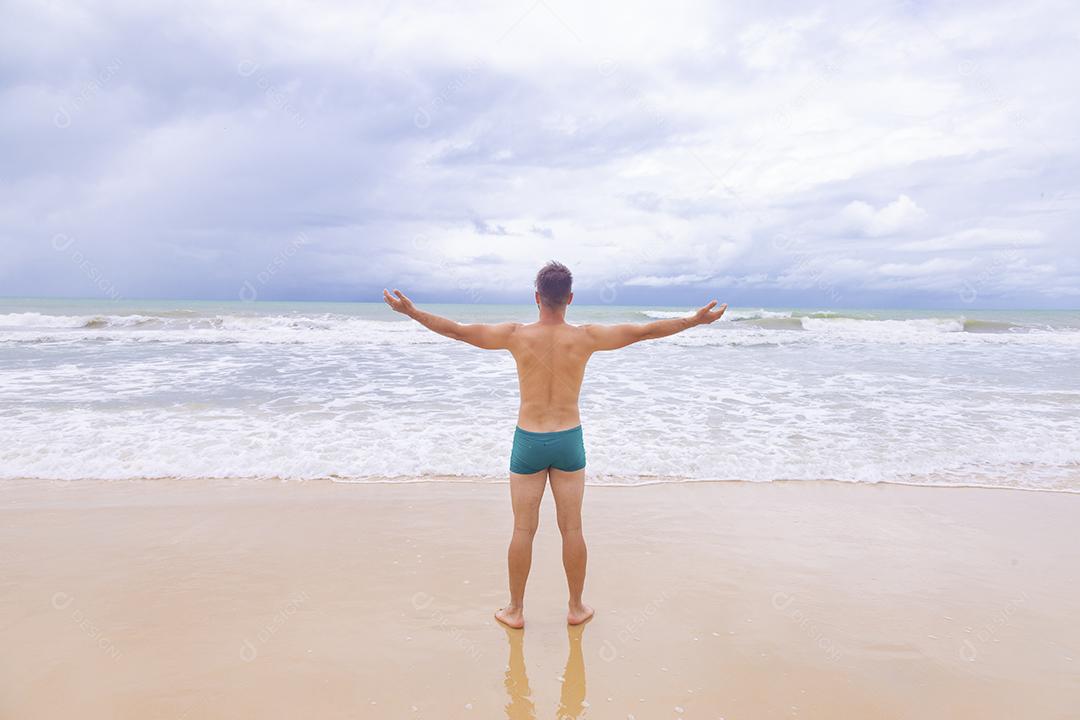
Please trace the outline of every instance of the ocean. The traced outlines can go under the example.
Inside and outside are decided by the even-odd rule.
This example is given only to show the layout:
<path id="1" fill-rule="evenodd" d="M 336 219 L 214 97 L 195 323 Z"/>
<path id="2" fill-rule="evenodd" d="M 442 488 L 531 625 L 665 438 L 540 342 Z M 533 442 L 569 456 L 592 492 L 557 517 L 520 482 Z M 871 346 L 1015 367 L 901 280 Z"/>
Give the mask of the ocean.
<path id="1" fill-rule="evenodd" d="M 517 406 L 515 368 L 509 352 L 482 351 L 435 335 L 380 304 L 69 300 L 0 300 L 0 479 L 268 478 L 390 482 L 437 476 L 477 480 L 505 480 Z M 675 336 L 593 356 L 580 399 L 591 484 L 630 484 L 693 480 L 885 482 L 1080 491 L 1080 311 L 930 311 L 731 308 L 723 321 Z M 639 322 L 685 314 L 689 307 L 571 306 L 567 319 L 575 323 Z M 531 321 L 535 306 L 425 305 L 425 309 L 467 322 Z"/>

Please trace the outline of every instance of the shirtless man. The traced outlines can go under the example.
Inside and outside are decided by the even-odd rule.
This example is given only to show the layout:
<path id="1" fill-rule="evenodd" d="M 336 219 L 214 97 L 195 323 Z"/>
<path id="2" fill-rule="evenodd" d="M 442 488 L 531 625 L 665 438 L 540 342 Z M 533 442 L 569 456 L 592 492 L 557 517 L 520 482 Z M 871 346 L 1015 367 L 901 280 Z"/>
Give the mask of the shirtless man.
<path id="1" fill-rule="evenodd" d="M 394 310 L 412 318 L 434 332 L 487 350 L 509 350 L 515 359 L 519 381 L 520 403 L 510 462 L 510 490 L 515 525 L 508 553 L 510 603 L 494 615 L 499 621 L 513 628 L 524 627 L 523 602 L 541 501 L 548 480 L 555 499 L 558 524 L 562 536 L 563 562 L 569 589 L 568 623 L 575 626 L 588 620 L 595 611 L 582 601 L 588 551 L 582 534 L 581 513 L 586 462 L 578 402 L 586 365 L 593 352 L 619 349 L 639 341 L 664 337 L 720 319 L 727 307 L 712 301 L 689 317 L 634 324 L 574 326 L 565 321 L 566 308 L 573 300 L 571 271 L 560 263 L 550 262 L 537 273 L 535 299 L 540 315 L 535 323 L 463 324 L 420 310 L 399 290 L 384 291 L 384 300 Z"/>

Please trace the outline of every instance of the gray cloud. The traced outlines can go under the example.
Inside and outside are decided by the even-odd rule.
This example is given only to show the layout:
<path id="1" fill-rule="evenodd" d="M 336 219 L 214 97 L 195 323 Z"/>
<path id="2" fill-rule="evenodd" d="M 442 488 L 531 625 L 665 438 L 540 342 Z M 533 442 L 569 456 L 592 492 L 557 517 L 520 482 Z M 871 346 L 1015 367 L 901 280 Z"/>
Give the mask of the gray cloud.
<path id="1" fill-rule="evenodd" d="M 0 282 L 3 295 L 101 295 L 103 283 L 86 275 L 87 262 L 126 296 L 233 297 L 269 266 L 277 267 L 259 297 L 366 299 L 387 283 L 410 287 L 418 298 L 461 300 L 482 287 L 486 300 L 526 300 L 535 266 L 554 256 L 573 265 L 583 301 L 654 302 L 680 303 L 727 292 L 732 303 L 957 305 L 965 287 L 977 282 L 979 303 L 1075 306 L 1080 257 L 1073 235 L 1080 198 L 1075 123 L 1078 102 L 1067 73 L 1080 59 L 1073 33 L 1079 11 L 1066 3 L 901 3 L 873 8 L 847 1 L 820 8 L 785 2 L 730 8 L 702 1 L 677 14 L 647 4 L 545 3 L 352 7 L 330 2 L 307 6 L 189 4 L 183 8 L 127 3 L 9 3 L 0 32 Z"/>

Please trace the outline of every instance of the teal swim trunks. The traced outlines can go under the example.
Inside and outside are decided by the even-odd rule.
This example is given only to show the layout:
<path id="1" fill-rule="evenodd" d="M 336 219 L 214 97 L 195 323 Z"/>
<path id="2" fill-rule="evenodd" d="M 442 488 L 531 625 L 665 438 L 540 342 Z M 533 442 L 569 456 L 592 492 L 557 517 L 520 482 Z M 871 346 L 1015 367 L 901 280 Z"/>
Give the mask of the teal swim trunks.
<path id="1" fill-rule="evenodd" d="M 582 427 L 580 426 L 556 432 L 540 433 L 523 430 L 518 426 L 515 431 L 509 471 L 518 474 L 532 474 L 551 468 L 567 472 L 571 472 L 585 468 L 586 459 L 583 441 Z"/>

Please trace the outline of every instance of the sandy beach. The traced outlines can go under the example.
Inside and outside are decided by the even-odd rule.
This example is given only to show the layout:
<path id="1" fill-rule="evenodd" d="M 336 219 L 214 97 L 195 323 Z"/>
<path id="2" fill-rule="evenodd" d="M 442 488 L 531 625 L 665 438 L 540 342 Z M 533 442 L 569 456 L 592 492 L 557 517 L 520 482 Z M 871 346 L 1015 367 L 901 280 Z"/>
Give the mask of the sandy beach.
<path id="1" fill-rule="evenodd" d="M 524 632 L 506 631 L 490 615 L 506 599 L 504 553 L 511 522 L 506 484 L 437 481 L 408 484 L 365 484 L 193 481 L 99 482 L 20 481 L 0 483 L 0 716 L 7 718 L 481 718 L 576 717 L 587 718 L 1080 718 L 1080 494 L 832 483 L 695 483 L 587 488 L 585 521 L 591 556 L 586 599 L 598 608 L 596 619 L 577 631 L 565 626 L 565 591 L 550 493 L 545 499 L 527 600 Z"/>

